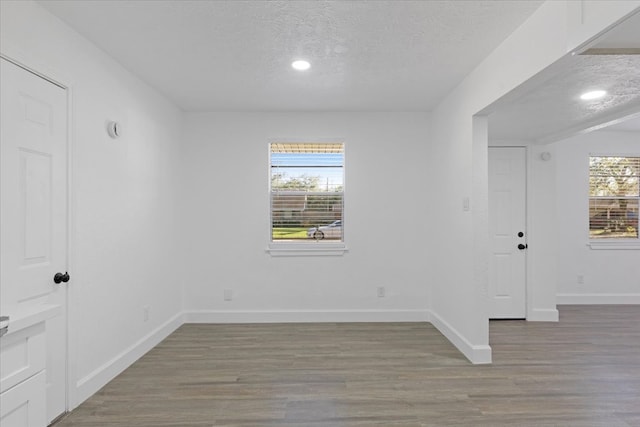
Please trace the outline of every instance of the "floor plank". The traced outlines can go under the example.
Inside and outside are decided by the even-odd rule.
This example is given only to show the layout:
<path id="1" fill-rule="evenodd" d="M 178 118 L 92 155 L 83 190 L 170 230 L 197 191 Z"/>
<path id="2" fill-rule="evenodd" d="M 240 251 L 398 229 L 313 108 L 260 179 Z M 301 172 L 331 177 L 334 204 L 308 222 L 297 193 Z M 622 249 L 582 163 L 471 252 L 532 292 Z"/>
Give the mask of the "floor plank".
<path id="1" fill-rule="evenodd" d="M 186 324 L 66 417 L 55 427 L 92 426 L 316 426 L 394 426 L 398 427 L 449 426 L 640 426 L 640 306 L 560 306 L 560 323 L 513 321 L 492 321 L 489 328 L 494 364 L 474 367 L 430 324 L 402 323 L 250 324 L 218 325 Z"/>

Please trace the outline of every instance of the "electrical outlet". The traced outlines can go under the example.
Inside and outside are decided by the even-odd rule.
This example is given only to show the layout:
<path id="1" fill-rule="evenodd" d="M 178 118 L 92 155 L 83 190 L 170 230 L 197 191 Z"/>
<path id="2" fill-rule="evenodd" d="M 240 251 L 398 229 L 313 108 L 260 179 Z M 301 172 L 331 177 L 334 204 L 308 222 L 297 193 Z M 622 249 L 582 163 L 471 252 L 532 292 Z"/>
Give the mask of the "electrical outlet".
<path id="1" fill-rule="evenodd" d="M 584 284 L 584 276 L 582 275 L 578 275 L 577 278 L 577 283 L 580 284 Z"/>
<path id="2" fill-rule="evenodd" d="M 144 322 L 147 322 L 149 320 L 150 314 L 150 307 L 147 305 L 146 304 L 143 308 L 143 318 Z"/>
<path id="3" fill-rule="evenodd" d="M 385 288 L 383 287 L 378 287 L 377 290 L 377 296 L 380 298 L 385 297 Z"/>
<path id="4" fill-rule="evenodd" d="M 233 297 L 233 295 L 232 290 L 228 289 L 225 289 L 224 292 L 224 301 L 231 301 Z"/>

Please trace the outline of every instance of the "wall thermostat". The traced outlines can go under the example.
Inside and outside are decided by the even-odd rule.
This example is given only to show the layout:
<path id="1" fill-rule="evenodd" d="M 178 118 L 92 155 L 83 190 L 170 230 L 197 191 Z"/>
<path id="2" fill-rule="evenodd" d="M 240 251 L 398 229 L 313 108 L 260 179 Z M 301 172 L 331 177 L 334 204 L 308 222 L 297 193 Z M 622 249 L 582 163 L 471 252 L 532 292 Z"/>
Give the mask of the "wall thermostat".
<path id="1" fill-rule="evenodd" d="M 120 137 L 122 133 L 122 128 L 121 126 L 118 122 L 112 121 L 108 123 L 107 128 L 108 133 L 111 138 L 116 139 Z"/>

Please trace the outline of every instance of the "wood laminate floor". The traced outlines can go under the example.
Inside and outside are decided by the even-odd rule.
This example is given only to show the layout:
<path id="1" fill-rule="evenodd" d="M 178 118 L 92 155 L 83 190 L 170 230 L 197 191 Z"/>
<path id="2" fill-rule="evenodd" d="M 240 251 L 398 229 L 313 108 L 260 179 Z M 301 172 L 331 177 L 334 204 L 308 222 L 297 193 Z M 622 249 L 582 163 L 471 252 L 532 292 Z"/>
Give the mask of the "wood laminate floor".
<path id="1" fill-rule="evenodd" d="M 491 321 L 490 341 L 493 351 L 493 365 L 472 366 L 432 325 L 415 323 L 257 324 L 218 325 L 186 324 L 62 420 L 55 427 L 94 426 L 350 426 L 603 426 L 640 426 L 640 306 L 560 306 L 560 323 L 543 323 L 519 321 Z"/>

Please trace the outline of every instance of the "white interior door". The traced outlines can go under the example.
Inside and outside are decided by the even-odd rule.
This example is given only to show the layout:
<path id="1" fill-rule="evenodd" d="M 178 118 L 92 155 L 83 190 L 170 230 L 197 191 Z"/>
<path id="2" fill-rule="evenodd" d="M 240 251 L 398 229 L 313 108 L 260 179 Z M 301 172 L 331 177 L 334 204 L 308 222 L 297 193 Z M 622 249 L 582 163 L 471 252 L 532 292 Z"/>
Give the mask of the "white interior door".
<path id="1" fill-rule="evenodd" d="M 526 218 L 526 150 L 522 147 L 489 147 L 489 154 L 489 235 L 490 243 L 489 279 L 490 318 L 526 318 L 526 255 L 527 251 Z"/>
<path id="2" fill-rule="evenodd" d="M 1 206 L 0 210 L 1 246 L 1 287 L 2 307 L 16 308 L 44 303 L 61 305 L 63 314 L 46 322 L 47 346 L 46 382 L 47 386 L 47 420 L 51 421 L 66 411 L 66 364 L 67 356 L 66 299 L 67 283 L 55 284 L 53 278 L 56 272 L 65 273 L 67 266 L 67 99 L 66 90 L 6 60 L 1 58 L 0 80 L 1 118 Z"/>

